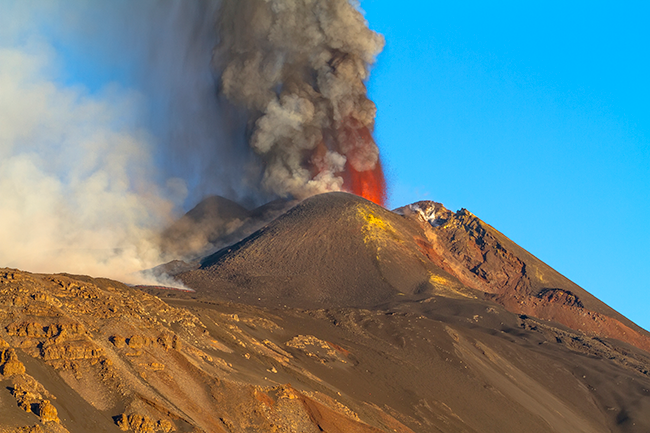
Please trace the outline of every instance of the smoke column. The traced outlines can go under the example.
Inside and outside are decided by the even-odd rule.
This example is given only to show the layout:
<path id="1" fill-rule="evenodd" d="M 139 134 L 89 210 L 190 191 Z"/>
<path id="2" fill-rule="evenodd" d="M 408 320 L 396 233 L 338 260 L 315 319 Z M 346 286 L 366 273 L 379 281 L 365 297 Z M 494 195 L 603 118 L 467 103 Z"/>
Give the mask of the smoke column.
<path id="1" fill-rule="evenodd" d="M 292 195 L 298 199 L 328 191 L 347 190 L 383 205 L 385 198 L 385 182 L 379 158 L 379 151 L 372 137 L 376 107 L 367 97 L 364 82 L 369 77 L 369 66 L 383 47 L 383 38 L 368 28 L 364 18 L 355 6 L 346 0 L 224 0 L 219 16 L 220 41 L 214 62 L 221 75 L 221 90 L 228 99 L 246 108 L 249 116 L 249 143 L 264 163 L 262 188 L 282 196 Z"/>
<path id="2" fill-rule="evenodd" d="M 0 245 L 0 267 L 15 267 L 36 272 L 71 272 L 105 276 L 132 282 L 142 282 L 134 273 L 172 259 L 161 254 L 157 234 L 206 195 L 219 194 L 252 207 L 279 196 L 305 197 L 321 192 L 344 189 L 382 203 L 384 184 L 378 150 L 371 137 L 375 108 L 366 96 L 364 83 L 370 65 L 383 45 L 382 37 L 368 30 L 362 15 L 346 0 L 316 1 L 271 1 L 51 0 L 3 0 L 0 6 Z"/>

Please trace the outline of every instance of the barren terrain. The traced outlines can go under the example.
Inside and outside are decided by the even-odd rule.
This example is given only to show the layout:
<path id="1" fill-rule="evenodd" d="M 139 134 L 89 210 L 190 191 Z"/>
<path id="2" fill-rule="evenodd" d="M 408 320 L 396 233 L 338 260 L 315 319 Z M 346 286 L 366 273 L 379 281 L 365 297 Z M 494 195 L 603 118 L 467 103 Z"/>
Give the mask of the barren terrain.
<path id="1" fill-rule="evenodd" d="M 650 432 L 650 354 L 647 350 L 647 333 L 551 269 L 466 210 L 453 213 L 431 202 L 418 204 L 420 210 L 434 205 L 438 217 L 429 221 L 421 212 L 392 213 L 360 198 L 339 193 L 310 198 L 240 242 L 203 259 L 199 265 L 178 275 L 196 293 L 148 288 L 138 290 L 116 281 L 64 274 L 42 275 L 11 269 L 0 269 L 0 431 L 87 432 L 468 432 Z"/>

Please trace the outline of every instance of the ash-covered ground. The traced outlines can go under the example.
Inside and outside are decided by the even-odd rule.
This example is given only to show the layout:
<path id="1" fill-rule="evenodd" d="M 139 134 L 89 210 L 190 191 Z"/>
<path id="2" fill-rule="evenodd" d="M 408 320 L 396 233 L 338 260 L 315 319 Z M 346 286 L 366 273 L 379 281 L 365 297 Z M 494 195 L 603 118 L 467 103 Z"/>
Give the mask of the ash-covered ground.
<path id="1" fill-rule="evenodd" d="M 45 275 L 4 268 L 0 273 L 0 431 L 92 432 L 320 432 L 647 432 L 650 428 L 650 354 L 647 350 L 648 333 L 563 277 L 467 211 L 449 212 L 442 205 L 424 201 L 407 211 L 391 212 L 350 194 L 330 193 L 306 200 L 242 240 L 180 270 L 176 276 L 196 292 L 144 288 L 140 290 L 106 279 L 61 274 Z"/>

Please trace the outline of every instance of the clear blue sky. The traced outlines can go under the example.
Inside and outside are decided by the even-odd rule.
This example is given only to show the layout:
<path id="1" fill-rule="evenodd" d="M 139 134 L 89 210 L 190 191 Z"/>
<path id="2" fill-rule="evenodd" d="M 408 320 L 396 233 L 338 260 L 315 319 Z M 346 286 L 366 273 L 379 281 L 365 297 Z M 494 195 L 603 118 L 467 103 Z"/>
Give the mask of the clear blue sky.
<path id="1" fill-rule="evenodd" d="M 376 132 L 391 186 L 390 206 L 398 206 L 421 199 L 440 201 L 452 210 L 467 208 L 541 259 L 646 329 L 650 329 L 650 106 L 650 24 L 650 2 L 452 2 L 420 1 L 397 7 L 395 1 L 363 0 L 361 4 L 371 28 L 386 36 L 386 48 L 377 60 L 368 88 L 378 107 Z"/>

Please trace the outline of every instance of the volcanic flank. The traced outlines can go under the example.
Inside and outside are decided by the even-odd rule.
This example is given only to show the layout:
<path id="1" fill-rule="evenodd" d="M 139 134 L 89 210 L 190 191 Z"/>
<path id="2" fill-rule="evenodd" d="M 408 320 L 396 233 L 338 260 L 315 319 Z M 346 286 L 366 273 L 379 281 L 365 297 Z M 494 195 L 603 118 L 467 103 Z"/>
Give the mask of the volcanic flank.
<path id="1" fill-rule="evenodd" d="M 454 214 L 438 203 L 421 202 L 398 210 L 418 220 L 430 243 L 427 247 L 427 254 L 431 261 L 454 275 L 467 286 L 485 292 L 487 297 L 503 305 L 511 311 L 561 323 L 572 328 L 595 336 L 616 338 L 646 350 L 650 350 L 650 341 L 648 333 L 529 253 L 495 229 L 464 209 Z M 435 215 L 432 221 L 422 215 Z"/>
<path id="2" fill-rule="evenodd" d="M 417 300 L 442 291 L 460 296 L 485 298 L 501 304 L 511 311 L 557 322 L 593 336 L 615 338 L 645 350 L 650 350 L 650 339 L 645 331 L 551 268 L 466 210 L 453 213 L 439 203 L 421 202 L 390 212 L 359 197 L 345 193 L 328 193 L 309 198 L 246 239 L 203 259 L 198 269 L 185 272 L 175 276 L 200 293 L 233 301 L 258 302 L 265 305 L 308 307 L 375 307 L 397 301 Z"/>
<path id="3" fill-rule="evenodd" d="M 472 433 L 547 432 L 647 432 L 650 428 L 650 354 L 647 350 L 648 333 L 607 307 L 466 210 L 451 212 L 438 203 L 420 202 L 391 212 L 355 195 L 337 192 L 310 197 L 237 243 L 204 258 L 196 268 L 176 275 L 196 292 L 166 291 L 144 287 L 159 298 L 111 280 L 68 275 L 37 275 L 10 269 L 0 271 L 0 432 L 42 431 L 47 432 L 327 432 Z M 235 220 L 282 207 L 278 202 L 251 212 L 214 196 L 195 208 L 183 221 L 209 228 L 215 245 L 223 228 Z"/>
<path id="4" fill-rule="evenodd" d="M 427 241 L 424 233 L 417 224 L 359 197 L 345 193 L 329 193 L 309 198 L 246 239 L 203 259 L 199 269 L 180 274 L 176 277 L 202 294 L 236 301 L 259 302 L 263 305 L 306 307 L 373 307 L 394 300 L 399 296 L 415 299 L 430 295 L 436 286 L 455 291 L 463 286 L 459 281 L 427 259 L 419 245 Z"/>
<path id="5" fill-rule="evenodd" d="M 166 255 L 188 258 L 199 258 L 224 246 L 230 245 L 255 231 L 294 205 L 296 201 L 279 199 L 268 203 L 251 211 L 232 201 L 220 196 L 208 196 L 168 228 L 164 230 L 160 237 L 160 250 Z"/>

